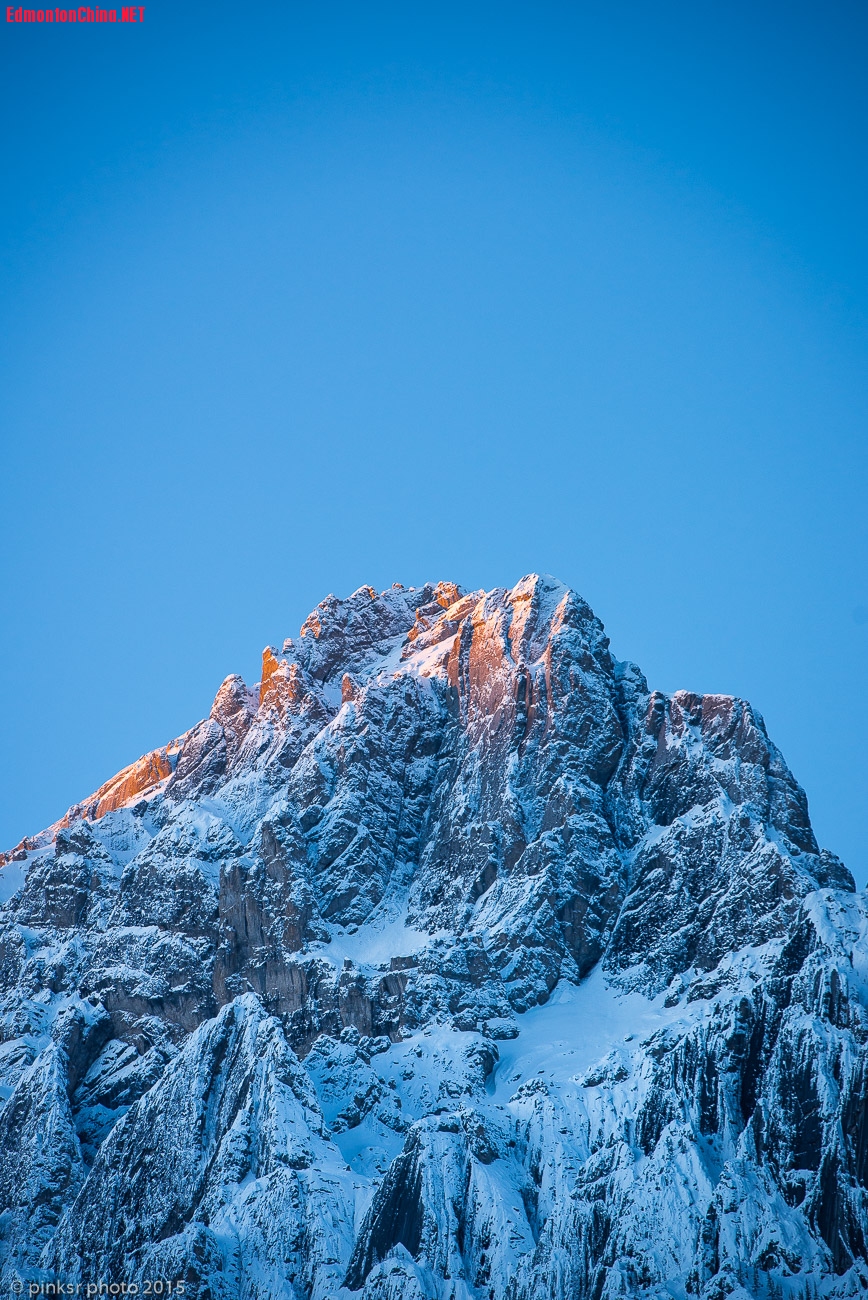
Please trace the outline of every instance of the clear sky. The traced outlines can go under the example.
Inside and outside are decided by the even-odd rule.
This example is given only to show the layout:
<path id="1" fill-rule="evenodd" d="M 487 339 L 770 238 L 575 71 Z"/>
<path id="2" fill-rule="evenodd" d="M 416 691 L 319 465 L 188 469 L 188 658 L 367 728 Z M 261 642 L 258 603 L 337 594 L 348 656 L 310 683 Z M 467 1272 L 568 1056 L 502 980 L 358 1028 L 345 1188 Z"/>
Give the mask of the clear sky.
<path id="1" fill-rule="evenodd" d="M 863 3 L 671 3 L 324 3 L 151 0 L 141 25 L 1 25 L 0 464 L 3 503 L 0 848 L 38 830 L 128 762 L 199 720 L 228 672 L 256 680 L 263 644 L 283 640 L 326 593 L 445 578 L 469 587 L 511 585 L 529 570 L 552 572 L 584 594 L 607 625 L 616 655 L 638 661 L 654 687 L 736 693 L 752 700 L 807 791 L 818 837 L 868 881 L 866 346 L 868 339 L 868 11 Z"/>

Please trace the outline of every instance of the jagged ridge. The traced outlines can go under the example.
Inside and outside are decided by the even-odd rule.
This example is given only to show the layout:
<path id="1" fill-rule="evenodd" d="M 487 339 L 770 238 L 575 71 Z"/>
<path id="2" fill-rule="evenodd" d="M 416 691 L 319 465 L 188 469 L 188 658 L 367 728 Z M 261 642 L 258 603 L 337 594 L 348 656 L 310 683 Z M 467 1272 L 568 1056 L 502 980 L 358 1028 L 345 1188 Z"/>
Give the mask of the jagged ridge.
<path id="1" fill-rule="evenodd" d="M 583 600 L 553 579 L 531 575 L 511 590 L 467 593 L 448 583 L 324 600 L 294 640 L 265 650 L 260 684 L 227 678 L 206 721 L 132 766 L 6 857 L 0 953 L 1 1009 L 0 1279 L 181 1278 L 199 1296 L 409 1296 L 489 1300 L 633 1296 L 854 1294 L 866 1285 L 865 911 L 844 866 L 815 843 L 805 797 L 751 706 L 732 697 L 651 692 L 637 667 L 613 660 L 602 625 Z"/>

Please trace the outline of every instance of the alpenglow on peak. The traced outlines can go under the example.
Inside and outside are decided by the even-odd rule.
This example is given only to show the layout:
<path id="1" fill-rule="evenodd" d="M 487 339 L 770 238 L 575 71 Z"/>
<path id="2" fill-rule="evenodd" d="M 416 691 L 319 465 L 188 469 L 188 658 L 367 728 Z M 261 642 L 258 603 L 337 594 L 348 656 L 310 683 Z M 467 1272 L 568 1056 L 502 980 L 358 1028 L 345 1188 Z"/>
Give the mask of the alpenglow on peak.
<path id="1" fill-rule="evenodd" d="M 652 691 L 637 666 L 613 658 L 603 626 L 583 599 L 554 578 L 530 574 L 510 589 L 468 592 L 449 582 L 326 597 L 292 638 L 264 650 L 259 683 L 226 678 L 206 719 L 128 767 L 0 861 L 0 1288 L 105 1282 L 140 1289 L 157 1278 L 200 1300 L 698 1300 L 842 1297 L 868 1290 L 868 912 L 843 863 L 815 842 L 805 796 L 752 706 L 734 696 Z"/>

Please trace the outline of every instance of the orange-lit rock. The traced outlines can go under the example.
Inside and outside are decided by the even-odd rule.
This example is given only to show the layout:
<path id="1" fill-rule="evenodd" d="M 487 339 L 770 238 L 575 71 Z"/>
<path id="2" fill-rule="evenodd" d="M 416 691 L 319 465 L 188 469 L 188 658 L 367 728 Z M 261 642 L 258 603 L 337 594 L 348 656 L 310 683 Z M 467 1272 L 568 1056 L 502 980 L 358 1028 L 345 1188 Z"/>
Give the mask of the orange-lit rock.
<path id="1" fill-rule="evenodd" d="M 262 704 L 267 693 L 268 684 L 271 678 L 280 667 L 281 663 L 277 656 L 277 652 L 273 647 L 267 646 L 262 652 L 262 665 L 260 687 L 260 704 Z"/>
<path id="2" fill-rule="evenodd" d="M 137 798 L 153 791 L 172 774 L 185 737 L 183 736 L 158 749 L 150 752 L 123 769 L 91 795 L 73 807 L 58 824 L 57 828 L 69 826 L 79 816 L 95 821 L 116 809 L 132 802 Z"/>
<path id="3" fill-rule="evenodd" d="M 322 626 L 317 611 L 313 611 L 304 622 L 300 630 L 300 636 L 303 637 L 312 635 L 314 638 L 318 638 L 320 634 Z"/>
<path id="4" fill-rule="evenodd" d="M 349 673 L 345 673 L 342 678 L 341 685 L 341 695 L 342 703 L 354 700 L 356 697 L 358 689 L 357 685 L 352 677 Z"/>
<path id="5" fill-rule="evenodd" d="M 460 599 L 463 591 L 456 584 L 448 582 L 437 582 L 435 589 L 435 599 L 442 608 L 447 609 Z"/>

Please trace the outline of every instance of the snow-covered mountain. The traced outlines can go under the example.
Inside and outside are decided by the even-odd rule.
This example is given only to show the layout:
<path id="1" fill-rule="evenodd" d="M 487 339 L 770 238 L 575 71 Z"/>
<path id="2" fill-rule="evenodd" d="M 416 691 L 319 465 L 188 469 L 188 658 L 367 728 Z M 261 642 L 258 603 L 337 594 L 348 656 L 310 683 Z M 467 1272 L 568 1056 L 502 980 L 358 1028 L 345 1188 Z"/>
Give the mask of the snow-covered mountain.
<path id="1" fill-rule="evenodd" d="M 3 858 L 0 941 L 0 1291 L 44 1283 L 177 1287 L 200 1300 L 558 1300 L 851 1296 L 868 1289 L 868 910 L 842 863 L 816 845 L 803 794 L 750 704 L 727 696 L 651 692 L 637 667 L 613 659 L 601 624 L 583 600 L 551 578 L 529 576 L 511 590 L 465 593 L 451 583 L 326 599 L 282 649 L 266 648 L 258 686 L 227 678 L 206 721 L 119 774 L 55 825 Z"/>

